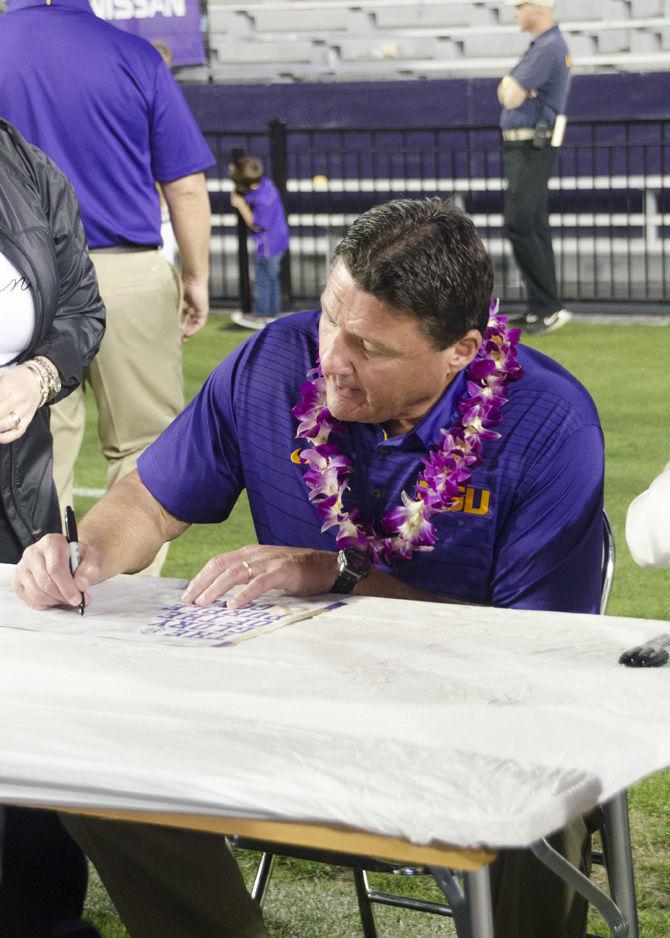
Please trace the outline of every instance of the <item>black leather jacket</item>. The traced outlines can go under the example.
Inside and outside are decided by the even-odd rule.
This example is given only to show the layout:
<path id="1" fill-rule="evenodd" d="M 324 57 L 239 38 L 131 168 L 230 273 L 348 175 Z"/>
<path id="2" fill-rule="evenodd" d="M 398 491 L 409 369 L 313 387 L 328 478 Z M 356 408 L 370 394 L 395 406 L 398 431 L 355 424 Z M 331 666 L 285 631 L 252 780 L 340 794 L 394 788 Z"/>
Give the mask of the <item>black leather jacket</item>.
<path id="1" fill-rule="evenodd" d="M 104 331 L 104 309 L 80 220 L 77 200 L 65 177 L 43 152 L 29 145 L 12 125 L 0 119 L 0 249 L 28 282 L 34 302 L 35 327 L 30 346 L 21 357 L 21 361 L 40 355 L 48 357 L 58 368 L 62 383 L 61 399 L 82 382 L 84 368 L 97 353 Z M 59 531 L 61 527 L 52 476 L 52 447 L 47 406 L 36 412 L 25 434 L 14 443 L 0 444 L 0 494 L 8 522 L 21 545 L 25 547 L 48 531 Z"/>

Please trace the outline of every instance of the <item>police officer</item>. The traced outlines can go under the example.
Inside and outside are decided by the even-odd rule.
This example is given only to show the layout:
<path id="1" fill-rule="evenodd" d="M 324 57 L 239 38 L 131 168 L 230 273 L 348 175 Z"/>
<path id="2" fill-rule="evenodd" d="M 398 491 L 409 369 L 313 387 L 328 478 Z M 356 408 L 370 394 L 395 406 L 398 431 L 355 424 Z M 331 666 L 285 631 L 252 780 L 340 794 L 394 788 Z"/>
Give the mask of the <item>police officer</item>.
<path id="1" fill-rule="evenodd" d="M 520 62 L 499 83 L 497 93 L 502 109 L 500 119 L 503 141 L 503 166 L 507 184 L 504 209 L 504 231 L 512 245 L 514 256 L 526 286 L 528 312 L 516 322 L 529 334 L 544 334 L 559 328 L 572 317 L 563 307 L 557 291 L 553 249 L 548 219 L 548 182 L 553 169 L 565 122 L 564 114 L 568 90 L 571 61 L 569 50 L 554 18 L 554 0 L 537 0 L 531 3 L 520 0 L 506 0 L 507 5 L 513 5 L 519 27 L 534 38 Z"/>

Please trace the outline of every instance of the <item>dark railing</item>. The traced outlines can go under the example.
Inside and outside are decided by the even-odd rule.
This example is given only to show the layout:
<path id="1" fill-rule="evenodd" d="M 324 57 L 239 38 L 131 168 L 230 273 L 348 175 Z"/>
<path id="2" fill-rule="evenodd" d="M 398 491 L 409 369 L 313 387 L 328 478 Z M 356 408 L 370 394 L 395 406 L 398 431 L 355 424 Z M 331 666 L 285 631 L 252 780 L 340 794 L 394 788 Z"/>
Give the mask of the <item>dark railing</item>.
<path id="1" fill-rule="evenodd" d="M 234 151 L 246 151 L 262 158 L 283 194 L 291 231 L 291 245 L 282 275 L 286 309 L 307 305 L 320 295 L 334 247 L 354 218 L 372 205 L 394 198 L 438 195 L 452 198 L 472 216 L 494 260 L 497 294 L 512 305 L 524 300 L 523 286 L 502 229 L 503 185 L 499 131 L 494 126 L 409 129 L 291 129 L 273 121 L 265 133 L 207 134 L 218 161 L 209 178 L 214 221 L 211 288 L 214 304 L 250 306 L 245 234 L 230 206 L 226 167 Z M 670 298 L 670 194 L 670 121 L 645 120 L 632 122 L 577 122 L 569 126 L 550 185 L 549 201 L 560 293 L 566 304 L 597 304 L 599 309 L 628 304 L 643 304 L 650 309 Z"/>

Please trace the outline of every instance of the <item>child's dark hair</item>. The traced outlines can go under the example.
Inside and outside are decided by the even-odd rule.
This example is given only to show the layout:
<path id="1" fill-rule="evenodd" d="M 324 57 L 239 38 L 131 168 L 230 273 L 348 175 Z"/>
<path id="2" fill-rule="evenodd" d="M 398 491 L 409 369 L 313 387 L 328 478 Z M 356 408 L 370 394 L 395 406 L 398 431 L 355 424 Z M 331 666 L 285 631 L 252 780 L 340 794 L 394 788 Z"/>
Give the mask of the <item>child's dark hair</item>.
<path id="1" fill-rule="evenodd" d="M 238 159 L 236 163 L 231 164 L 229 168 L 229 177 L 237 187 L 249 188 L 256 183 L 262 178 L 264 171 L 263 163 L 259 158 L 248 155 L 243 155 Z"/>

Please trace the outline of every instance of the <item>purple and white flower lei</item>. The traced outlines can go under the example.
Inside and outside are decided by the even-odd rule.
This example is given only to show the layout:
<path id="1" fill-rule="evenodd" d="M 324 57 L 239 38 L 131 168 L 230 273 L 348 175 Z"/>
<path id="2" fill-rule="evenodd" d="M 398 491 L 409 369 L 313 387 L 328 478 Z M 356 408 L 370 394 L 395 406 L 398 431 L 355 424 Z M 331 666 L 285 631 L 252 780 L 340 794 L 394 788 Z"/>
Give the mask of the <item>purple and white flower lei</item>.
<path id="1" fill-rule="evenodd" d="M 506 384 L 520 378 L 523 373 L 515 355 L 520 331 L 507 328 L 507 317 L 498 315 L 498 304 L 491 301 L 489 321 L 477 354 L 466 370 L 466 392 L 456 405 L 461 418 L 453 428 L 441 430 L 442 440 L 432 446 L 419 473 L 413 498 L 403 491 L 401 495 L 402 504 L 386 513 L 381 520 L 382 534 L 377 531 L 373 522 L 360 519 L 358 509 L 347 512 L 342 504 L 352 470 L 352 461 L 330 438 L 332 432 L 344 432 L 345 426 L 332 417 L 326 405 L 326 382 L 319 366 L 309 371 L 300 389 L 301 398 L 291 412 L 300 421 L 296 436 L 309 442 L 310 446 L 300 451 L 298 459 L 309 467 L 304 475 L 309 497 L 322 521 L 322 532 L 335 527 L 337 548 L 355 547 L 368 555 L 375 566 L 388 565 L 399 559 L 409 559 L 415 550 L 432 550 L 438 535 L 430 519 L 434 513 L 448 509 L 470 477 L 473 469 L 483 462 L 483 441 L 496 439 L 501 435 L 490 428 L 502 421 L 502 408 L 507 403 Z"/>

